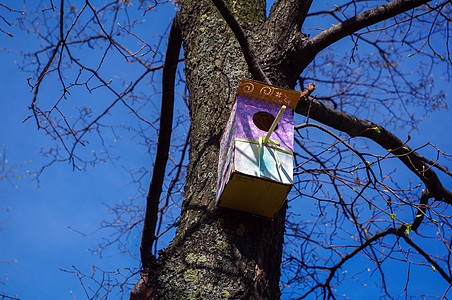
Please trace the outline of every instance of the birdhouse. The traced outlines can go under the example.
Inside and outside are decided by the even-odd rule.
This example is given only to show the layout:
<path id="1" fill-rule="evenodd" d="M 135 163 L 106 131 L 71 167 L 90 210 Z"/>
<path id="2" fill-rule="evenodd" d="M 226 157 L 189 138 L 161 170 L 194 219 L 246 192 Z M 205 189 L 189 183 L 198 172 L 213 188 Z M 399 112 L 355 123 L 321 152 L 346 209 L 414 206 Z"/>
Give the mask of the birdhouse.
<path id="1" fill-rule="evenodd" d="M 217 205 L 223 207 L 251 213 L 269 218 L 273 218 L 284 202 L 291 188 L 293 181 L 293 158 L 294 122 L 293 111 L 302 93 L 294 90 L 289 90 L 267 85 L 243 78 L 237 92 L 237 96 L 221 140 L 218 169 L 217 198 Z"/>

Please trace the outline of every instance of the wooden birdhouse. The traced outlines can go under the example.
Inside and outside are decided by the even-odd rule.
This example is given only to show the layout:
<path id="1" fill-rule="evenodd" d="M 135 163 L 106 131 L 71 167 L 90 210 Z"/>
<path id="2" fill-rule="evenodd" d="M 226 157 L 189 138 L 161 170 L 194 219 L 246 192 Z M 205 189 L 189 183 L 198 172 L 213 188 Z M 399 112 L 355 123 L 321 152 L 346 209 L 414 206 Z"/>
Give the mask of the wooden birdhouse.
<path id="1" fill-rule="evenodd" d="M 293 158 L 294 122 L 293 111 L 302 93 L 294 90 L 288 90 L 267 85 L 243 78 L 237 92 L 237 96 L 221 140 L 218 170 L 217 199 L 217 205 L 266 217 L 273 218 L 284 202 L 293 182 Z"/>

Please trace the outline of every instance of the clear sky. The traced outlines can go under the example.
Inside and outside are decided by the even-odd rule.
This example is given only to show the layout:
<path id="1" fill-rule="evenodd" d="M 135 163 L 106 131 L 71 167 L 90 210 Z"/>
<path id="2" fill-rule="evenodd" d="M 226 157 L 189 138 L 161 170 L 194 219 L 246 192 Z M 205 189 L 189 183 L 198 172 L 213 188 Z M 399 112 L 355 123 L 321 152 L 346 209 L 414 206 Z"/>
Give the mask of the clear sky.
<path id="1" fill-rule="evenodd" d="M 69 163 L 60 163 L 47 168 L 39 178 L 39 184 L 28 175 L 27 171 L 38 170 L 50 160 L 38 154 L 42 148 L 48 149 L 55 144 L 37 128 L 33 120 L 21 123 L 30 113 L 27 107 L 31 104 L 32 96 L 27 81 L 28 74 L 19 71 L 16 64 L 20 62 L 20 57 L 3 49 L 19 51 L 38 44 L 25 36 L 17 27 L 7 28 L 15 37 L 0 33 L 0 148 L 5 150 L 8 168 L 15 165 L 14 172 L 22 177 L 0 182 L 0 262 L 0 292 L 26 300 L 43 299 L 86 299 L 81 285 L 76 275 L 61 271 L 61 269 L 72 270 L 74 266 L 87 273 L 91 272 L 92 264 L 110 271 L 118 269 L 125 273 L 128 267 L 138 267 L 140 261 L 127 255 L 117 255 L 117 249 L 109 249 L 101 258 L 86 249 L 96 249 L 96 244 L 110 231 L 102 230 L 87 236 L 82 235 L 69 228 L 86 233 L 94 232 L 103 220 L 112 218 L 105 204 L 113 205 L 121 201 L 127 202 L 129 197 L 136 197 L 137 185 L 128 184 L 131 180 L 128 169 L 142 164 L 149 168 L 153 159 L 145 149 L 129 136 L 119 140 L 111 151 L 113 156 L 120 156 L 120 160 L 115 164 L 111 163 L 96 165 L 94 171 L 89 168 L 85 171 L 74 170 Z M 447 152 L 452 152 L 452 122 L 450 111 L 440 111 L 430 114 L 424 121 L 416 132 L 411 132 L 413 148 L 431 142 Z M 174 12 L 167 10 L 157 18 L 157 14 L 151 15 L 155 23 L 167 24 Z M 441 86 L 448 93 L 447 102 L 452 107 L 452 87 Z M 132 247 L 138 247 L 140 236 L 131 236 Z M 123 122 L 133 117 L 119 115 L 119 121 Z M 400 129 L 396 134 L 406 137 L 406 130 Z M 11 5 L 16 1 L 6 1 Z M 51 85 L 47 85 L 45 89 L 51 89 Z M 5 28 L 0 19 L 1 28 Z M 370 296 L 366 299 L 377 299 Z"/>
<path id="2" fill-rule="evenodd" d="M 75 265 L 88 272 L 92 264 L 98 264 L 110 269 L 137 265 L 138 262 L 127 257 L 107 256 L 101 260 L 88 252 L 86 248 L 95 248 L 103 233 L 85 237 L 68 229 L 70 227 L 86 233 L 91 232 L 99 226 L 101 220 L 107 217 L 107 210 L 103 203 L 113 204 L 121 200 L 125 201 L 136 192 L 136 187 L 126 185 L 129 180 L 129 174 L 119 165 L 115 167 L 110 164 L 96 166 L 95 170 L 88 170 L 84 172 L 73 170 L 70 164 L 64 163 L 49 168 L 41 175 L 39 189 L 36 181 L 31 181 L 26 171 L 39 170 L 48 160 L 41 157 L 38 153 L 41 148 L 55 147 L 53 143 L 36 128 L 36 124 L 32 122 L 21 123 L 30 113 L 27 108 L 31 102 L 31 93 L 26 81 L 27 75 L 18 71 L 14 63 L 14 57 L 1 52 L 0 57 L 1 70 L 0 75 L 1 86 L 0 143 L 6 148 L 7 166 L 18 165 L 14 171 L 23 178 L 13 180 L 12 184 L 6 181 L 0 183 L 0 258 L 12 262 L 0 264 L 0 276 L 6 286 L 0 285 L 0 291 L 6 290 L 9 295 L 19 295 L 21 299 L 72 299 L 69 291 L 73 291 L 79 300 L 84 298 L 76 276 L 62 272 L 59 268 L 70 269 Z M 11 45 L 13 40 L 0 34 L 0 45 Z M 140 156 L 133 155 L 133 159 L 141 159 L 145 164 L 150 162 L 145 153 Z M 128 160 L 126 152 L 123 157 Z"/>

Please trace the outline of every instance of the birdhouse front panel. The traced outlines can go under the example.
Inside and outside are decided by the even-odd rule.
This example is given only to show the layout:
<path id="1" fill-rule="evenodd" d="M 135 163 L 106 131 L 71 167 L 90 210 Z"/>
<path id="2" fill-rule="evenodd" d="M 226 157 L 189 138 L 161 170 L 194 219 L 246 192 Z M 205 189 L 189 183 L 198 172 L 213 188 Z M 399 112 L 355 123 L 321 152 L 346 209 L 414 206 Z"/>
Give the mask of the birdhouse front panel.
<path id="1" fill-rule="evenodd" d="M 237 106 L 235 116 L 236 123 L 235 140 L 235 160 L 234 165 L 236 171 L 252 176 L 268 178 L 286 184 L 292 184 L 293 154 L 293 114 L 292 109 L 286 109 L 283 113 L 276 128 L 271 134 L 267 143 L 263 144 L 263 140 L 266 136 L 269 129 L 282 106 L 280 105 L 248 97 L 238 94 L 236 102 Z"/>
<path id="2" fill-rule="evenodd" d="M 241 95 L 238 95 L 236 100 L 237 104 L 237 109 L 236 120 L 237 124 L 235 137 L 247 139 L 258 140 L 260 136 L 266 136 L 269 128 L 277 115 L 281 108 L 281 105 L 271 103 Z M 277 142 L 279 146 L 290 151 L 293 151 L 294 132 L 294 123 L 293 110 L 290 108 L 285 110 L 275 129 L 272 133 L 270 139 Z"/>
<path id="3" fill-rule="evenodd" d="M 293 121 L 293 109 L 300 96 L 299 92 L 274 87 L 248 80 L 242 80 L 241 84 L 221 141 L 218 170 L 217 203 L 220 206 L 248 212 L 267 217 L 272 218 L 281 206 L 290 190 L 293 179 L 293 138 L 294 134 Z"/>

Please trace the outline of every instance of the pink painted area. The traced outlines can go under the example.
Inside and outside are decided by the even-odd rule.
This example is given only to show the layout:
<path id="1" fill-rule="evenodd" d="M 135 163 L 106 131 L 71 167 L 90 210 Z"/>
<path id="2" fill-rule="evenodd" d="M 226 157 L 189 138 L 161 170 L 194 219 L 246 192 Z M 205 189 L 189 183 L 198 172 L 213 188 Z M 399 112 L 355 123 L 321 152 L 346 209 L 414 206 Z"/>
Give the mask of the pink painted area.
<path id="1" fill-rule="evenodd" d="M 269 113 L 276 117 L 281 107 L 280 105 L 267 102 L 247 97 L 242 95 L 237 96 L 235 117 L 236 121 L 236 128 L 235 137 L 255 140 L 259 140 L 259 136 L 261 135 L 265 137 L 268 133 L 260 129 L 253 123 L 253 115 L 258 112 L 264 111 Z M 291 151 L 293 151 L 294 128 L 294 123 L 293 110 L 288 107 L 283 114 L 278 124 L 278 128 L 271 135 L 270 139 L 279 142 L 281 147 Z"/>
<path id="2" fill-rule="evenodd" d="M 236 120 L 235 115 L 236 113 L 237 103 L 234 103 L 222 137 L 220 143 L 220 148 L 218 168 L 217 194 L 217 198 L 220 196 L 223 190 L 226 183 L 229 179 L 229 174 L 232 167 L 233 149 L 234 143 L 233 143 L 235 135 L 236 129 Z"/>
<path id="3" fill-rule="evenodd" d="M 222 137 L 220 143 L 219 163 L 218 172 L 221 173 L 228 153 L 233 145 L 233 140 L 235 136 L 236 128 L 236 117 L 237 101 L 233 106 Z"/>

